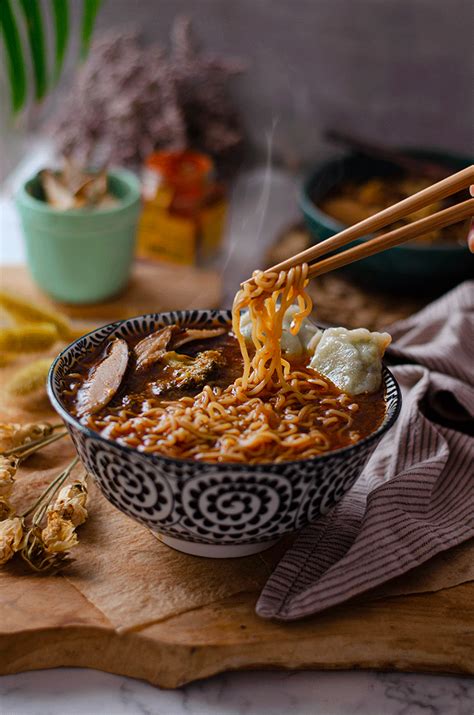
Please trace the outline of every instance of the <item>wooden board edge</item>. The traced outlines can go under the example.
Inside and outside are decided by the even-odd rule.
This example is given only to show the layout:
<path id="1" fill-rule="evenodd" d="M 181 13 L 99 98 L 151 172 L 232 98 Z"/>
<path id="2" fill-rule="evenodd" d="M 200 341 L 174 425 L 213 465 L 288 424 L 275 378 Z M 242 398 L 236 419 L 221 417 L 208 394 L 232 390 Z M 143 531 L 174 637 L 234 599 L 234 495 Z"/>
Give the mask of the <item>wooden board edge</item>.
<path id="1" fill-rule="evenodd" d="M 289 644 L 289 649 L 283 649 L 276 655 L 274 646 L 262 653 L 253 645 L 243 649 L 238 646 L 198 647 L 178 645 L 140 638 L 135 634 L 120 635 L 114 632 L 101 629 L 76 628 L 68 630 L 67 635 L 59 629 L 45 630 L 36 634 L 41 645 L 33 648 L 30 640 L 17 635 L 14 647 L 4 637 L 0 637 L 0 675 L 7 675 L 36 670 L 69 667 L 87 668 L 142 680 L 165 689 L 174 689 L 194 681 L 204 679 L 223 672 L 261 670 L 295 671 L 302 670 L 330 671 L 335 670 L 365 670 L 466 675 L 474 675 L 474 667 L 468 667 L 458 658 L 454 658 L 449 665 L 440 665 L 433 656 L 427 654 L 415 663 L 408 652 L 393 653 L 383 658 L 375 651 L 369 656 L 361 658 L 355 653 L 349 653 L 330 663 L 318 654 L 318 649 L 314 641 L 310 645 L 313 652 L 309 653 L 306 645 L 300 642 L 297 655 L 294 643 Z"/>
<path id="2" fill-rule="evenodd" d="M 153 685 L 171 689 L 227 671 L 254 670 L 369 670 L 474 675 L 474 643 L 467 632 L 461 633 L 454 619 L 448 619 L 441 628 L 410 637 L 410 625 L 402 633 L 394 631 L 391 624 L 377 634 L 369 628 L 366 640 L 347 643 L 328 615 L 297 623 L 298 638 L 291 637 L 291 630 L 277 623 L 275 636 L 264 640 L 252 640 L 252 632 L 248 633 L 244 642 L 234 637 L 227 640 L 224 633 L 221 642 L 196 644 L 193 629 L 187 630 L 180 615 L 140 631 L 119 632 L 103 626 L 69 625 L 20 632 L 0 636 L 0 674 L 4 675 L 34 670 L 62 667 L 83 667 L 143 680 Z M 196 632 L 207 618 L 213 619 L 216 608 L 222 613 L 221 605 L 230 606 L 227 602 L 197 609 L 193 616 Z M 256 617 L 253 612 L 253 599 L 249 599 L 244 610 L 248 612 L 248 625 Z M 421 599 L 417 596 L 405 598 L 409 608 L 413 608 L 413 598 Z M 384 617 L 377 607 L 376 617 L 383 623 Z M 448 589 L 451 603 L 455 589 Z M 183 615 L 189 625 L 190 613 Z"/>

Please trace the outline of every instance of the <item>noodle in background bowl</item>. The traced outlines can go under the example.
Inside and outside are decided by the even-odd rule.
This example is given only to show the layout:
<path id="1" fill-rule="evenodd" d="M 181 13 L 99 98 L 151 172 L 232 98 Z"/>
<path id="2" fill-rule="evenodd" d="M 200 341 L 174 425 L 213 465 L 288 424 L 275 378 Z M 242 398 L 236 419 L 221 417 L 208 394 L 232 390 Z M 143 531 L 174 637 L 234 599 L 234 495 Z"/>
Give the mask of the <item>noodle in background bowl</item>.
<path id="1" fill-rule="evenodd" d="M 239 557 L 259 552 L 271 546 L 282 536 L 306 525 L 328 511 L 354 484 L 381 437 L 395 422 L 401 406 L 400 389 L 387 367 L 383 368 L 386 408 L 385 419 L 376 431 L 353 445 L 309 459 L 288 462 L 247 464 L 215 463 L 177 459 L 141 452 L 108 439 L 82 425 L 65 407 L 62 399 L 63 381 L 67 374 L 108 338 L 147 334 L 170 324 L 205 327 L 222 326 L 231 327 L 231 311 L 191 310 L 140 316 L 104 326 L 75 341 L 60 354 L 52 365 L 48 380 L 48 393 L 53 406 L 66 424 L 82 462 L 106 498 L 121 511 L 158 534 L 163 543 L 186 553 L 215 558 Z"/>
<path id="2" fill-rule="evenodd" d="M 470 253 L 466 240 L 461 244 L 441 240 L 434 243 L 410 242 L 350 264 L 341 270 L 363 286 L 396 293 L 404 293 L 408 290 L 414 294 L 440 294 L 474 275 L 474 256 Z M 347 227 L 325 212 L 319 205 L 331 191 L 347 182 L 360 182 L 393 174 L 395 168 L 389 162 L 368 158 L 357 153 L 353 153 L 316 165 L 301 187 L 299 203 L 305 222 L 315 244 L 330 237 Z M 438 151 L 418 149 L 403 152 L 416 158 L 432 160 L 446 166 L 447 173 L 461 170 L 473 162 L 472 157 L 463 157 Z M 359 245 L 372 235 L 354 241 L 351 245 Z"/>

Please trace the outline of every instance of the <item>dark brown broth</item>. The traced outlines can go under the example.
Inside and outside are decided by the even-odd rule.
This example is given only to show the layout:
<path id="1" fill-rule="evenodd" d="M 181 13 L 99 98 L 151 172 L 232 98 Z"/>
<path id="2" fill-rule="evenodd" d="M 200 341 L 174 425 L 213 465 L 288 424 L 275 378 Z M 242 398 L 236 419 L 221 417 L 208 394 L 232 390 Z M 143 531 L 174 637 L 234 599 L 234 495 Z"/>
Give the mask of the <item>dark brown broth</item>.
<path id="1" fill-rule="evenodd" d="M 168 390 L 160 396 L 153 393 L 152 387 L 163 373 L 163 366 L 158 362 L 146 369 L 136 372 L 133 348 L 143 336 L 126 339 L 131 349 L 129 365 L 122 386 L 111 402 L 99 412 L 97 416 L 104 416 L 123 407 L 138 415 L 148 407 L 150 398 L 155 407 L 164 402 L 198 394 L 204 385 L 187 388 L 175 388 Z M 225 364 L 217 369 L 206 381 L 209 386 L 224 388 L 233 383 L 242 373 L 243 363 L 238 343 L 234 336 L 228 333 L 216 338 L 192 342 L 183 346 L 178 352 L 193 357 L 206 350 L 220 350 L 225 360 Z M 352 414 L 352 423 L 349 430 L 353 435 L 352 443 L 359 440 L 374 432 L 380 425 L 385 415 L 385 404 L 383 390 L 381 389 L 374 393 L 355 396 L 351 399 L 358 407 Z M 102 346 L 80 366 L 75 366 L 75 374 L 79 374 L 82 378 L 72 377 L 66 387 L 63 399 L 66 407 L 73 414 L 77 413 L 76 397 L 67 390 L 75 384 L 85 381 L 103 354 Z M 322 378 L 328 385 L 328 390 L 321 394 L 322 398 L 332 397 L 344 399 L 344 393 L 325 377 Z M 348 444 L 347 435 L 341 434 L 340 439 L 334 434 L 332 438 L 332 449 L 337 449 Z M 308 360 L 307 356 L 303 359 L 289 361 L 294 370 L 303 369 Z"/>

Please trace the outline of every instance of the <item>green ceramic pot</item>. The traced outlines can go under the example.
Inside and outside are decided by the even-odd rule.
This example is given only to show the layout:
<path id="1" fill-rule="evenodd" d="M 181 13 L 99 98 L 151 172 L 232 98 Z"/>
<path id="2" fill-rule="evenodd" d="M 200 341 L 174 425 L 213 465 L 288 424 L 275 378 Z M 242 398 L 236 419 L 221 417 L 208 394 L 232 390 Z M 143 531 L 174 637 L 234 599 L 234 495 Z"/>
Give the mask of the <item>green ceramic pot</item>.
<path id="1" fill-rule="evenodd" d="M 100 302 L 117 294 L 127 285 L 133 258 L 137 223 L 140 211 L 140 186 L 136 177 L 128 171 L 116 170 L 108 173 L 109 192 L 119 199 L 117 206 L 101 209 L 78 209 L 62 211 L 52 208 L 43 200 L 40 183 L 37 176 L 26 182 L 16 195 L 16 203 L 20 214 L 26 246 L 28 262 L 33 277 L 40 287 L 56 300 L 67 303 L 82 304 Z"/>
<path id="2" fill-rule="evenodd" d="M 388 250 L 354 263 L 344 269 L 347 274 L 366 286 L 395 292 L 430 293 L 440 293 L 469 278 L 474 277 L 474 256 L 465 245 L 446 244 L 428 245 L 411 243 Z M 326 162 L 316 168 L 305 181 L 300 194 L 299 202 L 306 224 L 316 243 L 329 237 L 342 230 L 344 226 L 318 208 L 317 203 L 332 189 L 345 180 L 362 181 L 371 177 L 388 175 L 394 171 L 393 164 L 352 153 L 340 159 Z M 413 156 L 434 159 L 444 164 L 454 172 L 472 164 L 472 159 L 431 151 L 407 151 Z M 355 241 L 350 245 L 357 245 L 370 236 Z"/>

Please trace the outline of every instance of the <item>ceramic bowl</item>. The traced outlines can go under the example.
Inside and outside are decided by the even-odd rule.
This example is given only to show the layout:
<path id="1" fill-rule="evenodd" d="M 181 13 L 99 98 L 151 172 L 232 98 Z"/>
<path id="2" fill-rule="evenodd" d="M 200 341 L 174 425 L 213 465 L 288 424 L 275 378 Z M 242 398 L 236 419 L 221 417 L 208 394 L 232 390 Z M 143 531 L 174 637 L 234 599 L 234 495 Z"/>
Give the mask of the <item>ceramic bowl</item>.
<path id="1" fill-rule="evenodd" d="M 380 253 L 349 265 L 343 270 L 351 277 L 369 287 L 397 292 L 409 290 L 414 293 L 440 293 L 469 278 L 474 275 L 474 256 L 465 245 L 446 243 L 427 245 L 411 242 Z M 377 176 L 385 176 L 394 173 L 393 165 L 385 161 L 370 159 L 359 154 L 350 154 L 343 157 L 322 163 L 314 168 L 302 186 L 299 198 L 299 204 L 307 226 L 316 244 L 342 230 L 345 226 L 319 208 L 318 204 L 333 188 L 347 180 L 361 181 Z M 433 151 L 408 151 L 413 156 L 438 161 L 454 172 L 464 168 L 472 163 L 472 159 Z M 365 241 L 367 237 L 354 241 L 353 246 Z"/>
<path id="2" fill-rule="evenodd" d="M 107 179 L 110 193 L 120 201 L 114 206 L 89 209 L 85 208 L 62 211 L 49 206 L 43 198 L 39 179 L 36 175 L 22 186 L 15 197 L 23 229 L 29 267 L 34 279 L 41 289 L 58 301 L 73 304 L 83 304 L 99 302 L 115 296 L 122 291 L 128 282 L 132 265 L 137 225 L 141 206 L 140 186 L 137 178 L 131 172 L 124 170 L 108 171 Z"/>
<path id="3" fill-rule="evenodd" d="M 231 324 L 230 311 L 195 310 L 146 315 L 115 323 L 96 330 L 74 342 L 57 357 L 51 368 L 48 380 L 48 393 L 54 407 L 66 424 L 84 466 L 92 475 L 103 494 L 118 509 L 158 534 L 164 543 L 186 553 L 210 557 L 235 557 L 256 553 L 269 547 L 284 534 L 304 526 L 329 510 L 355 482 L 379 440 L 397 419 L 401 401 L 400 392 L 394 377 L 385 366 L 383 371 L 387 408 L 383 424 L 372 434 L 354 445 L 310 459 L 282 463 L 240 464 L 213 464 L 147 454 L 107 439 L 85 427 L 67 411 L 61 397 L 65 376 L 82 362 L 84 358 L 111 336 L 124 337 L 151 332 L 168 324 L 210 326 Z"/>

